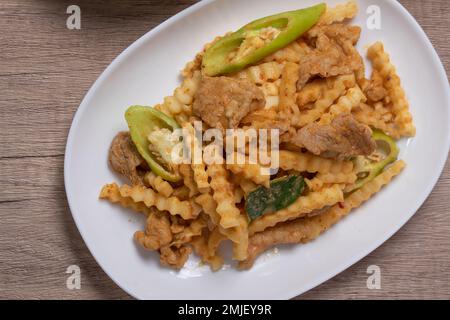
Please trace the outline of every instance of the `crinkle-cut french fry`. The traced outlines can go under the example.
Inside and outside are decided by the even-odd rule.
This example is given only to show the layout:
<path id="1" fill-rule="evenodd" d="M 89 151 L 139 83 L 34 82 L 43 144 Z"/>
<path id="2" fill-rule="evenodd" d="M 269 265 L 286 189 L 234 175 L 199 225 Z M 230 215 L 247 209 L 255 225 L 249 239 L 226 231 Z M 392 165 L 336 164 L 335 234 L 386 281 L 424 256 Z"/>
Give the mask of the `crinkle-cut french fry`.
<path id="1" fill-rule="evenodd" d="M 182 123 L 184 123 L 192 113 L 192 105 L 195 93 L 198 89 L 201 79 L 201 72 L 197 70 L 193 72 L 193 73 L 191 78 L 186 78 L 179 87 L 176 88 L 172 96 L 168 96 L 164 98 L 164 102 L 155 106 L 155 108 L 164 113 L 172 117 L 176 117 L 178 119 L 184 119 Z M 181 115 L 184 115 L 184 117 L 177 117 Z"/>
<path id="2" fill-rule="evenodd" d="M 208 175 L 206 171 L 206 166 L 203 162 L 200 164 L 192 164 L 191 166 L 193 170 L 193 174 L 194 180 L 200 193 L 208 193 L 210 190 L 210 186 L 208 180 Z"/>
<path id="3" fill-rule="evenodd" d="M 144 178 L 145 182 L 151 187 L 166 197 L 170 197 L 173 193 L 173 189 L 169 182 L 168 182 L 164 180 L 159 176 L 158 176 L 151 171 L 150 171 L 148 172 L 147 172 Z"/>
<path id="4" fill-rule="evenodd" d="M 244 239 L 248 238 L 248 220 L 246 215 L 245 214 L 241 214 L 238 218 L 239 222 L 239 226 L 225 229 L 226 228 L 220 227 L 219 228 L 220 232 L 224 235 L 235 244 L 238 244 L 247 241 Z M 245 245 L 245 243 L 242 244 Z"/>
<path id="5" fill-rule="evenodd" d="M 209 235 L 207 244 L 208 256 L 212 257 L 218 255 L 217 251 L 222 241 L 226 240 L 227 239 L 225 235 L 224 235 L 219 231 L 219 227 L 218 226 L 212 230 Z"/>
<path id="6" fill-rule="evenodd" d="M 196 197 L 195 202 L 201 206 L 205 214 L 209 216 L 214 225 L 219 226 L 219 230 L 232 241 L 235 242 L 239 241 L 239 237 L 237 227 L 229 228 L 226 229 L 220 226 L 220 216 L 217 212 L 217 204 L 212 195 L 210 194 L 203 194 Z"/>
<path id="7" fill-rule="evenodd" d="M 186 227 L 186 221 L 180 217 L 178 216 L 170 215 L 170 221 L 171 223 L 170 228 L 173 234 L 181 233 Z"/>
<path id="8" fill-rule="evenodd" d="M 294 115 L 291 120 L 291 125 L 298 127 L 302 127 L 320 118 L 320 117 L 333 103 L 337 99 L 344 94 L 346 89 L 350 88 L 355 86 L 355 78 L 354 73 L 350 75 L 343 75 L 332 78 L 327 79 L 328 84 L 329 82 L 330 89 L 324 91 L 321 97 L 314 103 L 314 107 L 312 109 L 301 112 L 299 115 Z"/>
<path id="9" fill-rule="evenodd" d="M 245 150 L 245 154 L 250 154 L 250 147 L 257 147 L 257 143 L 250 143 L 253 141 L 249 139 L 256 139 L 252 142 L 257 142 L 257 135 L 252 137 L 252 136 L 251 131 L 255 132 L 253 131 L 259 132 L 260 129 L 267 130 L 268 137 L 268 146 L 260 145 L 259 148 L 267 148 L 268 153 L 271 147 L 270 142 L 272 138 L 271 130 L 277 130 L 281 134 L 289 130 L 289 121 L 280 118 L 275 108 L 268 109 L 263 109 L 257 110 L 248 114 L 242 121 L 243 125 L 242 129 L 243 129 L 246 135 L 245 142 Z M 242 149 L 244 146 L 240 146 L 239 144 L 234 144 L 234 150 L 243 153 Z"/>
<path id="10" fill-rule="evenodd" d="M 372 107 L 362 104 L 359 106 L 363 108 L 363 110 L 368 107 L 372 109 L 375 113 L 377 118 L 381 119 L 387 123 L 394 121 L 394 116 L 393 114 L 390 106 L 386 106 L 383 102 L 375 102 Z"/>
<path id="11" fill-rule="evenodd" d="M 207 227 L 207 221 L 201 216 L 199 216 L 199 217 L 191 222 L 189 226 L 185 227 L 182 231 L 178 233 L 173 236 L 173 241 L 169 245 L 174 246 L 178 247 L 185 244 L 189 243 L 192 239 L 193 237 L 198 236 L 202 234 L 203 229 Z"/>
<path id="12" fill-rule="evenodd" d="M 249 179 L 242 179 L 239 181 L 239 185 L 242 190 L 243 190 L 245 195 L 247 195 L 252 191 L 257 188 L 258 185 L 254 183 L 254 182 Z"/>
<path id="13" fill-rule="evenodd" d="M 357 111 L 351 114 L 355 117 L 355 119 L 359 122 L 367 125 L 374 128 L 379 129 L 381 130 L 395 139 L 399 139 L 401 136 L 398 130 L 396 125 L 393 123 L 388 123 L 382 119 L 378 119 L 378 118 L 365 113 L 363 112 Z"/>
<path id="14" fill-rule="evenodd" d="M 270 214 L 265 214 L 252 222 L 249 227 L 249 234 L 252 235 L 256 233 L 261 232 L 268 228 L 276 225 L 276 224 L 302 217 L 315 210 L 317 210 L 327 206 L 333 205 L 344 200 L 343 190 L 337 185 L 332 186 L 318 191 L 311 192 L 304 196 L 300 196 L 296 201 L 286 208 Z"/>
<path id="15" fill-rule="evenodd" d="M 405 93 L 401 85 L 400 78 L 395 74 L 387 81 L 386 81 L 385 85 L 388 91 L 388 95 L 390 96 L 393 108 L 393 112 L 395 116 L 394 120 L 399 129 L 401 136 L 412 137 L 416 135 L 416 129 L 413 123 L 413 119 L 411 114 L 409 110 L 409 104 L 406 98 Z"/>
<path id="16" fill-rule="evenodd" d="M 300 38 L 294 41 L 287 46 L 277 51 L 263 60 L 264 62 L 268 62 L 275 61 L 279 63 L 289 62 L 298 63 L 300 62 L 300 59 L 312 50 L 304 40 Z"/>
<path id="17" fill-rule="evenodd" d="M 185 105 L 192 105 L 194 97 L 195 94 L 199 86 L 199 85 L 201 78 L 201 72 L 196 70 L 193 74 L 192 78 L 188 78 L 184 79 L 184 80 L 180 87 L 176 88 L 174 92 L 174 97 L 181 103 Z"/>
<path id="18" fill-rule="evenodd" d="M 268 81 L 275 81 L 281 77 L 281 73 L 282 71 L 283 65 L 274 61 L 271 62 L 263 63 L 253 66 L 247 68 L 233 75 L 235 77 L 242 79 L 247 79 L 256 84 L 262 85 L 264 83 Z"/>
<path id="19" fill-rule="evenodd" d="M 164 246 L 165 246 L 172 242 L 173 238 L 171 228 L 171 224 L 169 218 L 166 214 L 162 212 L 158 212 L 156 209 L 152 208 L 152 211 L 148 217 L 146 223 L 146 227 L 145 232 L 139 231 L 135 232 L 134 237 L 137 242 L 143 247 L 149 250 L 157 250 Z"/>
<path id="20" fill-rule="evenodd" d="M 238 226 L 230 229 L 227 229 L 224 233 L 227 237 L 233 241 L 233 252 L 232 256 L 233 260 L 242 261 L 246 259 L 248 255 L 248 240 L 249 236 L 248 229 L 248 220 L 245 214 L 241 214 L 238 218 L 239 224 Z"/>
<path id="21" fill-rule="evenodd" d="M 268 96 L 278 96 L 279 94 L 279 88 L 281 81 L 280 79 L 274 82 L 266 82 L 262 84 L 261 89 L 263 91 L 264 95 L 267 99 Z"/>
<path id="22" fill-rule="evenodd" d="M 201 258 L 202 262 L 209 265 L 213 271 L 217 271 L 221 269 L 223 265 L 224 261 L 222 257 L 217 254 L 213 256 L 209 256 L 208 241 L 206 238 L 206 234 L 195 237 L 191 240 L 191 244 L 194 249 L 194 252 Z"/>
<path id="23" fill-rule="evenodd" d="M 201 66 L 204 53 L 204 51 L 202 51 L 195 56 L 194 60 L 188 62 L 183 69 L 181 73 L 181 74 L 184 79 L 188 78 L 192 78 L 195 71 L 201 71 Z"/>
<path id="24" fill-rule="evenodd" d="M 119 191 L 119 186 L 115 183 L 107 184 L 103 186 L 99 196 L 100 199 L 106 199 L 113 203 L 119 203 L 122 207 L 131 209 L 134 211 L 144 213 L 148 215 L 152 210 L 146 206 L 142 203 L 136 203 L 131 199 L 126 197 L 122 197 Z"/>
<path id="25" fill-rule="evenodd" d="M 233 254 L 232 256 L 233 260 L 241 261 L 246 259 L 247 255 L 248 239 L 248 220 L 245 214 L 241 214 L 237 219 L 240 225 L 234 227 L 228 228 L 224 228 L 218 225 L 217 229 L 220 233 L 233 242 Z M 214 200 L 211 197 L 208 201 L 215 204 Z"/>
<path id="26" fill-rule="evenodd" d="M 279 88 L 281 80 L 280 78 L 283 67 L 283 63 L 278 63 L 274 61 L 269 61 L 271 62 L 261 63 L 247 68 L 237 73 L 230 75 L 232 77 L 243 79 L 247 79 L 252 82 L 258 85 L 262 91 L 266 100 L 265 109 L 269 109 L 278 106 L 279 102 Z"/>
<path id="27" fill-rule="evenodd" d="M 333 206 L 322 214 L 306 218 L 300 218 L 293 221 L 282 223 L 250 237 L 249 241 L 248 258 L 239 264 L 240 269 L 247 269 L 251 267 L 259 254 L 271 247 L 281 244 L 306 243 L 315 239 L 321 234 L 327 230 L 344 217 L 353 209 L 358 207 L 379 191 L 383 186 L 387 184 L 397 175 L 402 171 L 405 166 L 404 162 L 401 160 L 396 162 L 373 180 L 367 183 L 351 194 L 343 202 Z"/>
<path id="28" fill-rule="evenodd" d="M 200 212 L 200 208 L 194 203 L 190 201 L 181 201 L 177 198 L 172 196 L 172 197 L 167 198 L 151 189 L 143 186 L 134 186 L 124 185 L 119 188 L 115 183 L 107 185 L 103 188 L 111 188 L 115 190 L 118 189 L 120 196 L 126 199 L 130 199 L 136 203 L 142 203 L 149 208 L 154 207 L 161 211 L 167 211 L 173 215 L 180 215 L 182 218 L 187 220 L 196 218 Z M 110 198 L 106 198 L 113 202 L 115 202 Z"/>
<path id="29" fill-rule="evenodd" d="M 339 98 L 336 104 L 332 105 L 327 113 L 323 114 L 319 121 L 320 124 L 327 124 L 331 123 L 333 119 L 337 117 L 339 114 L 351 112 L 352 109 L 360 105 L 361 102 L 366 102 L 367 99 L 361 89 L 357 86 L 349 89 L 345 95 Z"/>
<path id="30" fill-rule="evenodd" d="M 208 48 L 221 39 L 224 36 L 216 36 L 212 41 L 204 45 L 201 51 L 195 56 L 194 60 L 187 63 L 181 73 L 184 79 L 185 78 L 192 78 L 195 71 L 201 71 L 202 60 L 205 52 Z M 229 34 L 231 33 L 226 33 Z"/>
<path id="31" fill-rule="evenodd" d="M 202 159 L 194 159 L 194 155 L 191 155 L 191 164 L 192 172 L 187 172 L 187 168 L 184 168 L 186 176 L 186 179 L 189 179 L 188 184 L 192 192 L 191 197 L 198 191 L 201 193 L 209 193 L 210 187 L 208 180 L 208 175 L 206 171 L 206 166 Z M 200 142 L 195 135 L 195 130 L 191 123 L 187 122 L 188 123 L 183 124 L 183 128 L 186 130 L 189 135 L 190 142 L 191 146 L 191 150 L 197 150 L 197 148 L 201 148 Z M 185 176 L 182 174 L 184 179 Z"/>
<path id="32" fill-rule="evenodd" d="M 341 184 L 345 185 L 347 184 L 351 184 L 355 182 L 357 178 L 355 171 L 350 173 L 324 173 L 326 174 L 319 173 L 312 179 L 305 179 L 305 181 L 308 186 L 310 190 L 315 191 L 322 189 L 324 185 L 329 184 Z"/>
<path id="33" fill-rule="evenodd" d="M 353 161 L 341 161 L 319 157 L 307 152 L 305 153 L 296 152 L 284 150 L 279 150 L 280 167 L 284 170 L 295 170 L 300 172 L 304 172 L 304 171 L 312 173 L 318 172 L 321 173 L 341 173 L 348 174 L 353 171 Z"/>
<path id="34" fill-rule="evenodd" d="M 291 62 L 286 62 L 282 72 L 281 81 L 279 89 L 279 110 L 286 114 L 292 113 L 293 114 L 299 114 L 299 109 L 296 103 L 296 90 L 297 82 L 299 78 L 299 65 L 295 63 Z"/>
<path id="35" fill-rule="evenodd" d="M 370 84 L 370 83 L 369 79 L 366 78 L 365 73 L 365 66 L 363 62 L 360 67 L 355 72 L 355 76 L 356 82 L 362 91 L 365 92 L 368 87 Z"/>
<path id="36" fill-rule="evenodd" d="M 384 119 L 385 115 L 390 115 L 389 120 L 393 120 L 393 114 L 392 114 L 390 106 L 385 106 L 384 102 L 376 102 L 375 104 L 369 105 L 365 103 L 360 103 L 360 105 L 352 110 L 353 113 L 362 112 L 375 118 L 380 119 Z"/>
<path id="37" fill-rule="evenodd" d="M 374 128 L 381 130 L 395 139 L 399 139 L 401 135 L 396 124 L 390 121 L 392 117 L 386 118 L 386 115 L 390 116 L 390 113 L 386 113 L 384 114 L 379 112 L 373 108 L 363 103 L 361 103 L 359 108 L 352 110 L 352 114 L 355 119 L 359 122 L 367 125 Z"/>
<path id="38" fill-rule="evenodd" d="M 217 211 L 221 218 L 220 221 L 220 225 L 225 228 L 229 228 L 234 227 L 239 225 L 238 218 L 240 214 L 240 210 L 236 206 L 234 200 L 234 193 L 233 186 L 227 179 L 228 174 L 223 164 L 213 164 L 207 167 L 207 172 L 210 178 L 211 178 L 210 185 L 213 191 L 213 199 L 218 203 Z"/>
<path id="39" fill-rule="evenodd" d="M 217 211 L 217 203 L 210 194 L 203 194 L 194 199 L 198 204 L 202 206 L 203 210 L 211 219 L 214 224 L 218 226 L 218 230 L 225 236 L 233 242 L 233 259 L 237 260 L 241 260 L 245 259 L 247 253 L 248 239 L 248 220 L 245 214 L 241 214 L 237 219 L 239 223 L 237 226 L 230 228 L 224 228 L 219 225 L 220 217 Z"/>
<path id="40" fill-rule="evenodd" d="M 266 101 L 265 107 L 266 111 L 268 109 L 277 109 L 279 105 L 279 96 L 277 95 L 275 96 L 267 96 L 265 97 Z"/>
<path id="41" fill-rule="evenodd" d="M 320 173 L 315 177 L 320 180 L 324 183 L 329 183 L 334 184 L 332 183 L 347 184 L 353 183 L 357 180 L 357 176 L 355 172 L 352 172 L 348 173 Z"/>
<path id="42" fill-rule="evenodd" d="M 248 157 L 245 157 L 245 163 L 243 164 L 231 163 L 226 165 L 227 169 L 235 174 L 247 179 L 251 180 L 257 184 L 262 185 L 269 187 L 270 185 L 270 174 L 262 174 L 263 168 L 260 164 L 252 164 L 248 163 L 249 161 Z M 232 156 L 234 160 L 237 155 L 234 154 Z M 235 162 L 237 161 L 232 161 Z"/>
<path id="43" fill-rule="evenodd" d="M 416 129 L 415 128 L 412 120 L 412 116 L 409 110 L 409 105 L 399 77 L 393 64 L 391 63 L 389 55 L 385 52 L 383 44 L 381 42 L 377 42 L 368 48 L 368 56 L 372 63 L 374 69 L 378 71 L 384 81 L 384 85 L 388 92 L 388 95 L 392 104 L 392 109 L 395 116 L 395 122 L 398 127 L 399 132 L 401 136 L 415 136 Z"/>
<path id="44" fill-rule="evenodd" d="M 324 79 L 317 79 L 313 81 L 306 84 L 297 94 L 297 103 L 299 107 L 303 107 L 310 103 L 317 101 L 322 95 L 322 94 L 327 88 L 327 81 Z"/>
<path id="45" fill-rule="evenodd" d="M 312 179 L 305 179 L 305 182 L 308 187 L 309 190 L 312 191 L 317 191 L 323 188 L 324 184 L 320 179 L 317 179 L 316 177 Z"/>
<path id="46" fill-rule="evenodd" d="M 360 108 L 364 110 L 371 110 L 381 117 L 382 115 L 386 114 L 391 113 L 390 107 L 386 106 L 385 105 L 383 102 L 377 102 L 370 106 L 364 103 L 362 103 L 360 104 Z"/>
<path id="47" fill-rule="evenodd" d="M 234 192 L 234 200 L 236 204 L 242 202 L 243 199 L 245 194 L 241 187 L 240 186 L 236 186 Z"/>
<path id="48" fill-rule="evenodd" d="M 281 82 L 281 78 L 277 80 L 272 82 L 264 82 L 260 88 L 262 91 L 264 95 L 266 103 L 264 108 L 265 110 L 273 108 L 275 109 L 278 107 L 279 103 L 279 87 Z"/>
<path id="49" fill-rule="evenodd" d="M 358 11 L 358 6 L 356 0 L 350 0 L 343 4 L 339 4 L 332 8 L 328 7 L 325 12 L 321 17 L 317 25 L 321 26 L 322 25 L 327 25 L 338 22 L 341 22 L 347 19 L 352 19 L 357 15 Z"/>
<path id="50" fill-rule="evenodd" d="M 180 164 L 178 168 L 179 172 L 183 179 L 184 185 L 188 187 L 190 191 L 189 196 L 190 197 L 192 197 L 198 194 L 199 192 L 197 185 L 194 179 L 194 174 L 190 165 L 186 164 Z"/>
<path id="51" fill-rule="evenodd" d="M 376 42 L 368 48 L 367 55 L 371 62 L 374 69 L 378 71 L 380 76 L 385 80 L 392 74 L 396 72 L 394 65 L 390 61 L 389 55 L 384 51 L 384 45 L 380 42 Z"/>
<path id="52" fill-rule="evenodd" d="M 186 185 L 182 185 L 182 186 L 175 188 L 172 194 L 172 196 L 174 196 L 180 199 L 181 200 L 189 200 L 190 198 L 190 190 Z"/>
<path id="53" fill-rule="evenodd" d="M 201 194 L 195 198 L 195 202 L 201 206 L 203 210 L 203 212 L 209 216 L 214 225 L 219 225 L 220 223 L 220 215 L 217 213 L 216 208 L 217 210 L 217 205 L 211 194 Z"/>
<path id="54" fill-rule="evenodd" d="M 188 113 L 180 113 L 173 116 L 174 119 L 177 123 L 182 124 L 189 122 L 191 117 Z"/>

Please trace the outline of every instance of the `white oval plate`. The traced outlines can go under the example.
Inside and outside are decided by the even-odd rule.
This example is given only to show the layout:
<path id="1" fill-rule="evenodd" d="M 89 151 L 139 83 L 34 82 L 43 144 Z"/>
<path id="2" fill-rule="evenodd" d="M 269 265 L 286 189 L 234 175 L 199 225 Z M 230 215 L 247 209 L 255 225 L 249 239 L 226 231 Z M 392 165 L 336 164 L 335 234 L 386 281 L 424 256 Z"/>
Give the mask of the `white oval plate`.
<path id="1" fill-rule="evenodd" d="M 409 100 L 417 129 L 417 137 L 400 142 L 401 158 L 407 162 L 407 169 L 375 197 L 316 240 L 308 244 L 280 248 L 279 253 L 262 256 L 250 271 L 237 271 L 232 268 L 213 273 L 191 261 L 181 273 L 160 267 L 157 254 L 144 251 L 137 247 L 132 238 L 134 232 L 143 228 L 143 217 L 98 199 L 98 193 L 103 184 L 121 179 L 107 167 L 107 154 L 111 140 L 118 131 L 127 129 L 123 112 L 132 104 L 153 105 L 172 93 L 179 81 L 179 72 L 187 61 L 191 60 L 202 45 L 215 37 L 257 18 L 284 11 L 312 5 L 319 1 L 228 0 L 224 1 L 203 1 L 174 16 L 139 39 L 114 60 L 89 91 L 75 115 L 68 139 L 65 160 L 65 183 L 68 200 L 74 219 L 83 238 L 94 257 L 107 274 L 122 288 L 134 297 L 145 299 L 282 299 L 294 297 L 333 277 L 371 252 L 396 232 L 419 208 L 433 188 L 444 166 L 448 152 L 450 127 L 448 81 L 440 60 L 425 34 L 411 15 L 396 1 L 376 1 L 381 10 L 381 30 L 368 30 L 366 26 L 366 10 L 373 0 L 359 1 L 360 13 L 354 22 L 363 28 L 359 48 L 362 52 L 366 46 L 377 40 L 383 41 L 400 75 Z M 327 1 L 332 6 L 339 1 Z"/>

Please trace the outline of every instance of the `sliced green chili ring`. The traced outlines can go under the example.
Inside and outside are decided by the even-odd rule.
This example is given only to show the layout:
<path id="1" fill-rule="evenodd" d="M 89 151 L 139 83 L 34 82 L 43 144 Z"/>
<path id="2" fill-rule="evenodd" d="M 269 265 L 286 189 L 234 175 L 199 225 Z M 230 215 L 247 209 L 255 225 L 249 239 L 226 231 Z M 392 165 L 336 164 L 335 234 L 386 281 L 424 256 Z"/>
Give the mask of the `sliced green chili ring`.
<path id="1" fill-rule="evenodd" d="M 270 184 L 270 188 L 268 188 L 261 186 L 250 192 L 246 200 L 245 209 L 251 221 L 265 214 L 272 213 L 287 207 L 297 200 L 303 191 L 305 186 L 304 180 L 302 176 L 293 175 L 291 176 L 287 176 L 272 180 Z"/>
<path id="2" fill-rule="evenodd" d="M 138 151 L 147 163 L 152 171 L 166 180 L 173 182 L 179 181 L 180 177 L 176 174 L 167 170 L 156 158 L 149 149 L 149 145 L 148 136 L 152 131 L 163 128 L 169 129 L 172 131 L 180 127 L 175 120 L 163 113 L 151 107 L 139 106 L 130 106 L 125 113 L 125 118 L 129 128 L 131 137 Z"/>
<path id="3" fill-rule="evenodd" d="M 377 150 L 383 150 L 386 155 L 383 159 L 377 162 L 373 162 L 366 165 L 358 174 L 365 173 L 366 176 L 357 180 L 351 189 L 345 191 L 350 192 L 354 191 L 358 189 L 368 182 L 372 181 L 375 177 L 379 175 L 387 165 L 396 161 L 398 156 L 399 150 L 394 139 L 387 135 L 383 132 L 379 130 L 373 130 L 372 138 L 374 139 L 377 144 Z"/>
<path id="4" fill-rule="evenodd" d="M 203 73 L 208 76 L 214 76 L 236 72 L 243 69 L 249 65 L 256 63 L 264 58 L 289 44 L 317 23 L 326 8 L 326 4 L 322 3 L 311 7 L 294 11 L 286 12 L 258 19 L 246 25 L 237 31 L 229 35 L 224 37 L 211 46 L 205 53 L 202 62 Z M 280 33 L 271 41 L 265 45 L 252 51 L 246 55 L 233 61 L 229 61 L 229 54 L 238 48 L 247 36 L 260 30 L 268 27 L 272 27 L 280 30 Z"/>

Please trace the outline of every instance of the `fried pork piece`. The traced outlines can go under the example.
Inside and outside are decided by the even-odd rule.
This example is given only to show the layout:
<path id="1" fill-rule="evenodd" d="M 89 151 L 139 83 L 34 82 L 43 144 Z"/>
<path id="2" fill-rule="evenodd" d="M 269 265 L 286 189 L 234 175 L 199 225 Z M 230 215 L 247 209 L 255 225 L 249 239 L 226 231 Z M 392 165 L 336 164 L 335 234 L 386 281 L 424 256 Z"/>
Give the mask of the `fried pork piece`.
<path id="1" fill-rule="evenodd" d="M 322 125 L 315 123 L 311 123 L 300 129 L 291 138 L 291 142 L 300 147 L 304 147 L 313 154 L 328 157 L 332 157 L 340 159 L 358 155 L 369 155 L 376 149 L 376 142 L 371 138 L 372 133 L 369 127 L 356 121 L 350 113 L 343 113 L 336 117 L 330 124 Z"/>
<path id="2" fill-rule="evenodd" d="M 119 132 L 115 137 L 112 142 L 109 153 L 109 162 L 112 168 L 117 172 L 125 176 L 130 180 L 133 185 L 143 185 L 144 173 L 139 171 L 138 167 L 145 165 L 145 160 L 141 157 L 131 139 L 129 132 Z"/>
<path id="3" fill-rule="evenodd" d="M 362 67 L 363 62 L 361 57 L 354 46 L 359 39 L 361 30 L 360 27 L 346 25 L 338 23 L 332 25 L 318 26 L 310 30 L 306 36 L 313 48 L 309 53 L 304 55 L 300 60 L 300 77 L 297 83 L 297 89 L 301 90 L 311 77 L 319 76 L 324 78 L 334 76 L 346 74 L 350 74 Z"/>
<path id="4" fill-rule="evenodd" d="M 162 265 L 180 269 L 184 265 L 192 251 L 191 248 L 183 245 L 181 246 L 171 245 L 174 238 L 173 234 L 173 230 L 179 229 L 183 226 L 176 226 L 174 229 L 174 224 L 171 223 L 171 219 L 168 214 L 152 208 L 152 211 L 148 217 L 146 223 L 146 228 L 145 232 L 137 231 L 134 236 L 135 240 L 143 247 L 150 250 L 159 250 L 160 256 L 160 262 Z"/>
<path id="5" fill-rule="evenodd" d="M 187 246 L 182 246 L 178 248 L 174 246 L 165 246 L 160 248 L 160 262 L 162 265 L 172 267 L 176 269 L 180 269 L 182 268 L 192 252 L 192 248 Z"/>
<path id="6" fill-rule="evenodd" d="M 147 249 L 152 250 L 157 250 L 164 246 L 169 245 L 172 241 L 173 237 L 171 229 L 171 223 L 168 215 L 164 213 L 154 209 L 153 208 L 151 213 L 148 217 L 146 223 L 146 228 L 145 233 L 141 231 L 137 231 L 134 236 L 137 242 Z"/>
<path id="7" fill-rule="evenodd" d="M 235 79 L 227 77 L 203 77 L 195 97 L 193 108 L 193 113 L 207 123 L 210 127 L 222 129 L 232 128 L 236 128 L 240 122 L 248 113 L 261 108 L 265 107 L 265 99 L 262 91 L 256 85 L 245 79 Z"/>
<path id="8" fill-rule="evenodd" d="M 301 218 L 293 221 L 285 222 L 279 224 L 273 227 L 271 227 L 262 232 L 255 234 L 249 238 L 248 251 L 248 258 L 244 261 L 240 262 L 239 267 L 241 269 L 248 269 L 252 267 L 257 257 L 267 249 L 280 244 L 292 244 L 301 243 L 305 234 L 304 229 L 305 225 L 304 222 L 305 218 Z"/>

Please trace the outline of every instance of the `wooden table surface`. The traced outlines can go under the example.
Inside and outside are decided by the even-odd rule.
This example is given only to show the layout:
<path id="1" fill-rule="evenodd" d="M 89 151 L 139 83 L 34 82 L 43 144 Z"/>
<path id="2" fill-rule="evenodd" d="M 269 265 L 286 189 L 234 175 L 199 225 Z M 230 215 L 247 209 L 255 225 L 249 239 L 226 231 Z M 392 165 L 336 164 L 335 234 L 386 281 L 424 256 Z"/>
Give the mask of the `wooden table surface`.
<path id="1" fill-rule="evenodd" d="M 101 1 L 63 0 L 1 0 L 0 5 L 0 213 L 0 298 L 37 299 L 125 299 L 132 298 L 114 284 L 96 263 L 82 240 L 69 212 L 63 184 L 63 167 L 66 139 L 73 116 L 84 95 L 99 75 L 118 54 L 140 36 L 166 19 L 195 2 L 190 0 L 169 1 L 119 0 Z M 402 229 L 383 245 L 361 261 L 332 279 L 298 298 L 317 299 L 382 298 L 450 298 L 450 166 L 447 162 L 445 170 L 429 198 L 416 214 Z M 450 31 L 449 27 L 450 3 L 446 0 L 421 1 L 417 0 L 401 0 L 406 8 L 414 15 L 431 39 L 449 74 L 450 69 Z M 67 30 L 66 25 L 66 7 L 75 3 L 81 7 L 81 30 Z M 66 270 L 69 265 L 78 265 L 81 269 L 81 290 L 69 290 L 66 286 Z M 369 290 L 366 285 L 368 265 L 378 265 L 381 270 L 381 290 Z"/>

